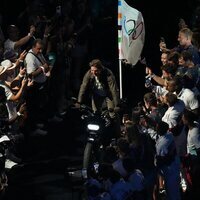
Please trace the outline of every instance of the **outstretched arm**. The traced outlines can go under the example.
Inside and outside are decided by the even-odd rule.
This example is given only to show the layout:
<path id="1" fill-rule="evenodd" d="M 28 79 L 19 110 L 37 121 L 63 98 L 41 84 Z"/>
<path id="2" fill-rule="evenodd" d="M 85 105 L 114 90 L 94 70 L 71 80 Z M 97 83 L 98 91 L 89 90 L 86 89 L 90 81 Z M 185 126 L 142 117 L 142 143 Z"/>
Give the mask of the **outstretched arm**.
<path id="1" fill-rule="evenodd" d="M 16 49 L 27 43 L 30 39 L 32 36 L 33 38 L 33 35 L 35 31 L 35 26 L 32 25 L 30 28 L 30 31 L 27 36 L 24 37 L 15 42 L 14 47 L 14 49 Z"/>

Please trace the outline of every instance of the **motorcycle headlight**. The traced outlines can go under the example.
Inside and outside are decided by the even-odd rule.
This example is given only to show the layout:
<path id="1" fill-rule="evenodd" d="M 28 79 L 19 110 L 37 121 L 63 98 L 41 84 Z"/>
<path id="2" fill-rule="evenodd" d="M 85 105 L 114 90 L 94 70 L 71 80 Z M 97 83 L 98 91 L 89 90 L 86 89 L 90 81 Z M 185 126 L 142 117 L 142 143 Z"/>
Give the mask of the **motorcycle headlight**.
<path id="1" fill-rule="evenodd" d="M 88 130 L 98 131 L 100 127 L 99 125 L 95 124 L 88 124 L 87 126 Z"/>

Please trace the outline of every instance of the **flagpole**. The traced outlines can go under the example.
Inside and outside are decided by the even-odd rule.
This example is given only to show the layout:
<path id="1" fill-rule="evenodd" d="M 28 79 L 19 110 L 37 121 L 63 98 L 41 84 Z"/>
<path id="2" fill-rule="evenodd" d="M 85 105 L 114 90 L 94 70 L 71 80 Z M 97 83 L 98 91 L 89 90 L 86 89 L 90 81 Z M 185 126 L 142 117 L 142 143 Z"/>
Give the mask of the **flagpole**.
<path id="1" fill-rule="evenodd" d="M 123 97 L 122 84 L 122 61 L 123 60 L 119 59 L 119 79 L 120 85 L 119 83 L 120 88 L 119 86 L 120 92 L 120 99 L 124 98 Z"/>
<path id="2" fill-rule="evenodd" d="M 122 0 L 118 0 L 118 52 L 119 56 L 118 54 L 119 58 L 119 83 L 120 95 L 120 99 L 124 98 L 123 97 L 122 86 L 122 51 L 121 47 L 122 37 L 122 13 L 121 8 L 122 4 Z"/>
<path id="3" fill-rule="evenodd" d="M 137 64 L 137 63 L 140 58 L 142 50 L 144 45 L 145 37 L 145 30 L 143 17 L 140 11 L 128 5 L 125 0 L 118 0 L 118 47 L 119 65 L 119 69 L 120 93 L 120 97 L 121 99 L 123 95 L 122 86 L 122 70 L 123 60 L 124 60 L 128 63 L 129 63 L 133 66 Z"/>

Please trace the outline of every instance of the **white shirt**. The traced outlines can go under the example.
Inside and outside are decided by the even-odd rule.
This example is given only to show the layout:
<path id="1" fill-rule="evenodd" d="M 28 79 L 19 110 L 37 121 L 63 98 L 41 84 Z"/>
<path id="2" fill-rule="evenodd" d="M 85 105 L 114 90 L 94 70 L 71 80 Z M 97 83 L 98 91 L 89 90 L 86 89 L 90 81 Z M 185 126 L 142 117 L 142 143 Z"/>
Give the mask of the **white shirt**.
<path id="1" fill-rule="evenodd" d="M 36 56 L 32 54 L 33 53 L 32 49 L 28 51 L 31 52 L 31 53 L 27 53 L 26 57 L 25 58 L 25 62 L 27 73 L 30 74 L 35 71 L 41 66 L 44 64 L 42 63 L 41 62 Z M 43 73 L 42 73 L 37 76 L 33 78 L 34 81 L 38 83 L 43 83 L 45 82 L 47 78 L 45 74 Z M 40 60 L 45 60 L 43 56 L 42 57 L 42 53 L 41 55 L 37 55 L 37 56 L 42 59 Z"/>
<path id="2" fill-rule="evenodd" d="M 196 149 L 200 148 L 200 132 L 199 123 L 195 122 L 195 127 L 194 127 L 191 129 L 189 129 L 187 139 L 187 153 L 191 154 L 192 155 L 197 155 L 196 150 Z"/>
<path id="3" fill-rule="evenodd" d="M 183 102 L 184 101 L 178 100 L 174 105 L 168 108 L 168 110 L 167 110 L 162 118 L 162 121 L 166 122 L 169 126 L 169 128 L 172 128 L 176 126 L 178 122 L 179 121 L 177 121 L 180 115 L 181 115 L 185 108 L 185 106 Z"/>
<path id="4" fill-rule="evenodd" d="M 95 78 L 95 91 L 94 92 L 100 96 L 106 96 L 106 92 L 103 87 L 101 82 L 100 82 L 98 77 L 96 75 Z"/>
<path id="5" fill-rule="evenodd" d="M 14 48 L 16 42 L 13 41 L 9 39 L 7 39 L 4 43 L 4 51 L 8 51 L 13 50 L 15 51 L 17 57 L 18 57 L 20 50 L 19 48 L 17 49 Z"/>
<path id="6" fill-rule="evenodd" d="M 182 89 L 178 95 L 177 93 L 177 97 L 182 100 L 185 104 L 185 107 L 190 110 L 193 110 L 199 107 L 199 103 L 196 97 L 195 96 L 194 92 L 187 88 L 182 88 Z"/>
<path id="7" fill-rule="evenodd" d="M 0 81 L 0 86 L 4 88 L 5 90 L 5 94 L 7 99 L 6 104 L 6 106 L 8 111 L 9 117 L 8 115 L 9 119 L 15 118 L 17 115 L 16 104 L 15 102 L 10 100 L 10 99 L 13 94 L 9 87 L 6 85 L 5 85 L 4 81 Z"/>
<path id="8" fill-rule="evenodd" d="M 166 94 L 167 92 L 168 94 L 168 89 L 167 91 L 165 87 L 162 87 L 158 85 L 152 87 L 152 92 L 154 92 L 157 98 L 161 96 L 165 96 Z"/>

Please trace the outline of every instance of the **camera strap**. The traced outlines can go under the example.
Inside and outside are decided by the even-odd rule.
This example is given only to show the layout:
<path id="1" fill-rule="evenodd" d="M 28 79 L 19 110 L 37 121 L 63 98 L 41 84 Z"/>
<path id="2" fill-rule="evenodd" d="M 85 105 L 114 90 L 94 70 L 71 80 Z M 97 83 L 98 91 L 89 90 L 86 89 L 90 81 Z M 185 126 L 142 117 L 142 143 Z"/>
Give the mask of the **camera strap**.
<path id="1" fill-rule="evenodd" d="M 36 55 L 32 52 L 27 52 L 30 53 L 33 55 L 39 60 L 42 65 L 45 64 L 45 59 L 43 62 L 41 58 Z"/>

